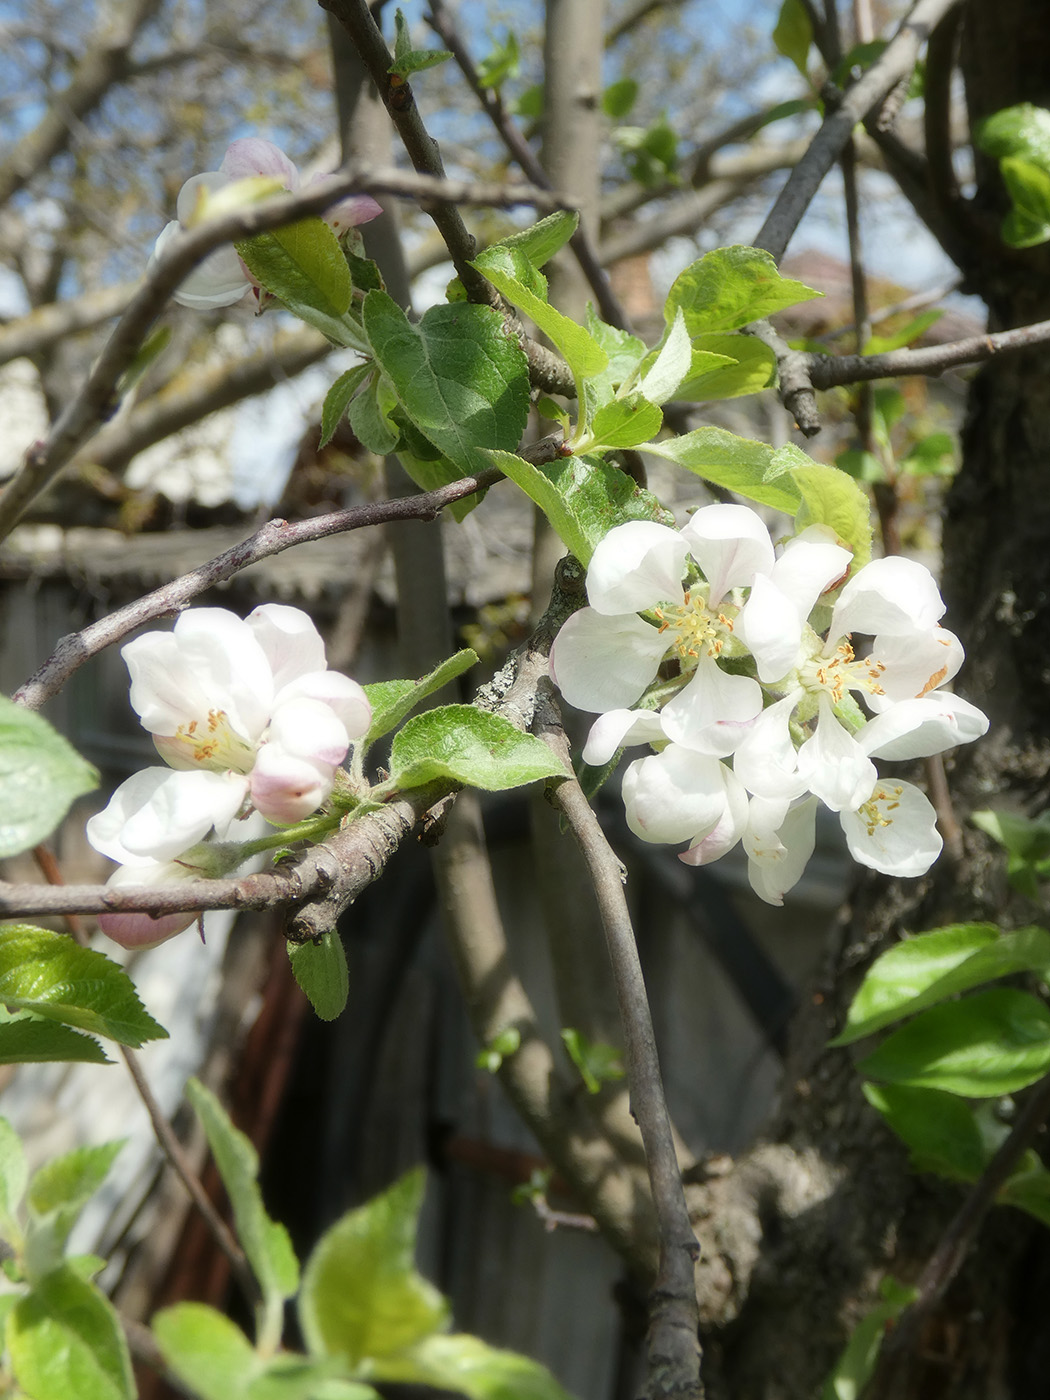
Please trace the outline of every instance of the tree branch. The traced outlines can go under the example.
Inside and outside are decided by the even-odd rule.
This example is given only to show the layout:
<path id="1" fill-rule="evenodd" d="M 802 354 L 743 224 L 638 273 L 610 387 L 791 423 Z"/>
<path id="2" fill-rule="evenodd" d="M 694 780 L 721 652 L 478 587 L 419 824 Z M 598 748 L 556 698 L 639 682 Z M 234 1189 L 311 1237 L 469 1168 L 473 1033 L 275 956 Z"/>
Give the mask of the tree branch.
<path id="1" fill-rule="evenodd" d="M 694 1268 L 700 1250 L 689 1218 L 664 1091 L 646 991 L 624 889 L 625 874 L 577 780 L 570 778 L 551 786 L 551 800 L 565 816 L 584 856 L 598 901 L 617 989 L 625 1040 L 625 1057 L 633 1110 L 644 1144 L 660 1239 L 660 1264 L 651 1297 L 648 1348 L 649 1371 L 646 1397 L 700 1397 L 699 1319 Z M 551 692 L 542 688 L 538 697 L 539 719 L 536 730 L 558 757 L 569 767 L 569 748 Z"/>
<path id="2" fill-rule="evenodd" d="M 829 114 L 813 139 L 806 154 L 792 172 L 753 244 L 767 250 L 779 261 L 797 227 L 823 180 L 850 138 L 854 127 L 892 91 L 899 81 L 913 70 L 919 50 L 933 28 L 960 0 L 918 0 L 883 53 L 845 94 L 837 108 Z"/>
<path id="3" fill-rule="evenodd" d="M 24 316 L 16 318 L 0 329 L 0 365 L 19 357 L 36 355 L 67 336 L 89 328 L 123 312 L 135 291 L 133 283 L 88 292 L 72 300 L 39 306 Z"/>
<path id="4" fill-rule="evenodd" d="M 323 211 L 348 194 L 365 192 L 413 198 L 470 201 L 488 205 L 533 203 L 545 209 L 567 207 L 565 201 L 548 191 L 496 183 L 482 184 L 395 171 L 375 171 L 360 168 L 340 171 L 293 194 L 284 194 L 206 222 L 174 237 L 127 307 L 85 381 L 44 440 L 29 447 L 22 466 L 0 498 L 0 540 L 6 537 L 33 499 L 46 488 L 78 450 L 117 407 L 119 381 L 134 361 L 155 319 L 183 278 L 215 248 Z M 544 350 L 540 358 L 568 371 L 557 357 Z"/>
<path id="5" fill-rule="evenodd" d="M 363 505 L 297 522 L 273 519 L 245 540 L 201 566 L 77 632 L 64 637 L 42 667 L 11 697 L 18 703 L 35 710 L 52 697 L 84 662 L 147 622 L 175 613 L 194 597 L 250 565 L 299 544 L 356 529 L 401 520 L 433 520 L 444 507 L 502 480 L 500 471 L 493 469 L 429 492 L 374 504 Z"/>

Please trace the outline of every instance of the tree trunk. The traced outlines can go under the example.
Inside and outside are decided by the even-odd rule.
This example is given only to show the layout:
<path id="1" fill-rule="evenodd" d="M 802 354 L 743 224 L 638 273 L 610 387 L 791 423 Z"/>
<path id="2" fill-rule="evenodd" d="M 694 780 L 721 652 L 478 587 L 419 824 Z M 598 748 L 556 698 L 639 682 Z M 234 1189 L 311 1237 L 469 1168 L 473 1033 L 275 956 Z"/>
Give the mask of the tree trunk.
<path id="1" fill-rule="evenodd" d="M 1033 814 L 1047 807 L 1050 764 L 1050 352 L 1045 347 L 989 363 L 973 380 L 962 439 L 963 461 L 946 506 L 943 584 L 948 624 L 961 635 L 968 656 L 959 688 L 991 716 L 991 733 L 949 764 L 949 779 L 966 849 L 959 864 L 944 855 L 924 882 L 863 879 L 839 926 L 825 975 L 796 1028 L 779 1125 L 725 1182 L 705 1186 L 703 1209 L 731 1224 L 707 1242 L 717 1255 L 709 1270 L 711 1314 L 731 1319 L 705 1347 L 711 1400 L 793 1400 L 816 1395 L 855 1323 L 876 1300 L 876 1284 L 884 1274 L 913 1282 L 963 1197 L 963 1188 L 908 1172 L 905 1154 L 864 1100 L 847 1051 L 824 1049 L 871 958 L 904 930 L 919 932 L 959 919 L 988 918 L 1010 928 L 1039 919 L 1041 912 L 1008 890 L 1001 853 L 966 822 L 970 811 L 993 805 Z M 982 1400 L 1044 1396 L 1050 1387 L 1050 1334 L 1045 1326 L 1045 1286 L 1050 1277 L 1050 1232 L 1019 1212 L 1001 1207 L 988 1217 L 966 1265 L 922 1337 L 893 1400 Z M 963 13 L 959 52 L 972 122 L 1020 101 L 1050 108 L 1050 31 L 1045 0 L 970 0 Z M 987 300 L 992 331 L 1050 318 L 1050 254 L 1046 247 L 1014 253 L 985 235 L 974 237 L 967 287 Z M 978 158 L 978 190 L 969 212 L 975 232 L 997 227 L 1008 202 L 994 163 Z M 749 1241 L 743 1200 L 756 1201 L 761 1239 Z"/>

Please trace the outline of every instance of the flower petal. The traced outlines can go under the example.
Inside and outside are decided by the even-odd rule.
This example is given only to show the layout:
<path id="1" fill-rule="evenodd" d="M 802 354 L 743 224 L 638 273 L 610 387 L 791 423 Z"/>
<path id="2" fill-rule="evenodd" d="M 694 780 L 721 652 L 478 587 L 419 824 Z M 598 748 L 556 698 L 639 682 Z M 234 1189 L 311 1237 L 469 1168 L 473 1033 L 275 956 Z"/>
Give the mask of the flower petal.
<path id="1" fill-rule="evenodd" d="M 633 710 L 625 708 L 618 708 L 601 714 L 591 727 L 582 755 L 584 762 L 593 766 L 602 766 L 610 761 L 620 748 L 645 743 L 655 743 L 665 738 L 661 716 L 653 710 Z"/>
<path id="2" fill-rule="evenodd" d="M 795 604 L 767 577 L 758 574 L 754 580 L 748 600 L 735 620 L 734 631 L 737 638 L 744 642 L 755 658 L 759 679 L 767 683 L 773 683 L 783 678 L 797 664 L 802 635 L 802 618 Z"/>
<path id="3" fill-rule="evenodd" d="M 293 680 L 311 673 L 326 671 L 327 666 L 324 642 L 311 618 L 302 609 L 280 604 L 266 604 L 254 609 L 245 620 L 264 654 L 273 674 L 274 691 L 278 692 Z"/>
<path id="4" fill-rule="evenodd" d="M 227 149 L 220 168 L 227 182 L 260 175 L 272 176 L 280 180 L 287 190 L 294 191 L 299 188 L 299 173 L 295 165 L 280 148 L 263 138 L 252 137 L 235 140 Z"/>
<path id="5" fill-rule="evenodd" d="M 853 633 L 900 635 L 933 628 L 944 613 L 945 607 L 932 574 L 921 564 L 901 556 L 889 556 L 870 561 L 846 583 L 834 608 L 829 640 Z"/>
<path id="6" fill-rule="evenodd" d="M 696 866 L 707 865 L 722 857 L 738 843 L 747 827 L 749 803 L 746 791 L 733 771 L 723 766 L 723 774 L 726 796 L 726 805 L 720 818 L 709 832 L 691 845 L 687 851 L 679 853 L 679 859 L 684 863 Z"/>
<path id="7" fill-rule="evenodd" d="M 815 732 L 801 746 L 798 752 L 798 771 L 809 789 L 833 811 L 856 809 L 871 793 L 878 776 L 877 771 L 863 747 L 837 719 L 829 702 L 821 699 Z"/>
<path id="8" fill-rule="evenodd" d="M 814 525 L 806 528 L 787 543 L 772 569 L 771 578 L 780 590 L 795 605 L 801 621 L 807 619 L 819 597 L 846 574 L 853 557 L 849 550 L 836 543 L 828 526 Z"/>
<path id="9" fill-rule="evenodd" d="M 796 690 L 763 711 L 754 722 L 733 755 L 734 770 L 749 792 L 759 797 L 787 802 L 799 796 L 806 790 L 805 780 L 798 775 L 797 754 L 790 732 L 790 720 L 802 692 Z"/>
<path id="10" fill-rule="evenodd" d="M 906 760 L 930 756 L 963 743 L 972 742 L 988 731 L 989 720 L 978 708 L 962 698 L 948 693 L 937 693 L 920 698 L 901 701 L 872 719 L 857 735 L 858 741 L 869 756 L 891 760 Z"/>
<path id="11" fill-rule="evenodd" d="M 572 615 L 561 628 L 551 648 L 550 674 L 568 703 L 583 711 L 602 712 L 630 706 L 639 699 L 654 677 L 666 649 L 666 641 L 660 631 L 633 613 L 619 616 L 606 616 L 586 607 Z"/>
<path id="12" fill-rule="evenodd" d="M 747 733 L 749 724 L 761 713 L 763 700 L 762 688 L 752 678 L 724 672 L 714 660 L 702 657 L 691 680 L 663 709 L 663 729 L 668 738 L 698 752 L 723 757 L 733 752 Z"/>
<path id="13" fill-rule="evenodd" d="M 897 634 L 877 636 L 866 662 L 877 672 L 881 692 L 866 697 L 870 708 L 879 712 L 902 700 L 923 696 L 949 681 L 956 675 L 964 659 L 963 646 L 955 634 L 940 627 Z"/>
<path id="14" fill-rule="evenodd" d="M 268 821 L 281 825 L 291 824 L 302 820 L 314 813 L 331 791 L 334 773 L 333 769 L 290 752 L 278 743 L 263 744 L 251 776 L 251 796 L 254 806 Z"/>
<path id="15" fill-rule="evenodd" d="M 816 800 L 811 798 L 789 810 L 776 832 L 769 832 L 761 818 L 756 822 L 750 820 L 742 841 L 749 857 L 748 870 L 749 880 L 756 894 L 770 905 L 781 906 L 785 895 L 801 878 L 815 845 L 815 826 Z"/>
<path id="16" fill-rule="evenodd" d="M 666 601 L 680 602 L 684 596 L 682 580 L 689 548 L 680 532 L 655 522 L 631 521 L 612 529 L 597 545 L 587 570 L 587 593 L 592 609 L 603 615 L 627 614 L 647 609 Z"/>
<path id="17" fill-rule="evenodd" d="M 880 780 L 868 801 L 856 811 L 840 812 L 840 820 L 851 855 L 860 863 L 888 875 L 913 877 L 925 874 L 940 853 L 943 844 L 936 827 L 936 812 L 925 795 L 910 783 Z"/>
<path id="18" fill-rule="evenodd" d="M 756 512 L 745 506 L 720 503 L 699 509 L 692 514 L 681 532 L 710 586 L 709 603 L 715 607 L 730 589 L 750 585 L 756 574 L 769 575 L 774 563 L 774 551 L 768 529 Z"/>
<path id="19" fill-rule="evenodd" d="M 640 839 L 655 843 L 693 842 L 709 833 L 724 817 L 728 802 L 723 765 L 715 758 L 695 753 L 676 745 L 671 745 L 658 754 L 637 760 L 627 767 L 622 789 L 628 826 Z"/>
<path id="20" fill-rule="evenodd" d="M 155 917 L 143 912 L 101 914 L 98 920 L 99 928 L 107 937 L 126 948 L 146 948 L 161 943 L 190 927 L 198 918 L 198 911 L 183 911 Z M 154 888 L 199 877 L 200 871 L 185 868 L 176 862 L 154 862 L 145 865 L 117 867 L 106 883 L 109 888 Z"/>
<path id="21" fill-rule="evenodd" d="M 105 809 L 87 822 L 87 838 L 96 850 L 124 864 L 139 865 L 155 860 L 166 861 L 185 852 L 215 828 L 222 836 L 244 802 L 248 789 L 247 779 L 237 774 L 206 771 L 175 771 L 165 768 L 150 768 L 135 774 L 118 788 Z"/>

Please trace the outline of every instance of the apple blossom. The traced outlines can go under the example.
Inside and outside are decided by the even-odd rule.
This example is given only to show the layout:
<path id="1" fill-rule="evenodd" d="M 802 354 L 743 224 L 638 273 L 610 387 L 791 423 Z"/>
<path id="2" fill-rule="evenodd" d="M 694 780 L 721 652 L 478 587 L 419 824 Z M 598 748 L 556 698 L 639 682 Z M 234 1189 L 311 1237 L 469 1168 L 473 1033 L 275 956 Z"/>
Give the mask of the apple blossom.
<path id="1" fill-rule="evenodd" d="M 170 633 L 149 632 L 127 643 L 122 652 L 131 676 L 131 702 L 168 767 L 153 767 L 133 775 L 117 789 L 106 808 L 87 823 L 90 844 L 128 870 L 146 869 L 154 881 L 164 881 L 155 868 L 189 860 L 186 852 L 207 850 L 208 837 L 229 837 L 238 821 L 253 810 L 272 823 L 285 826 L 308 817 L 326 800 L 351 742 L 367 734 L 372 708 L 359 684 L 327 669 L 323 642 L 308 615 L 293 607 L 267 603 L 243 620 L 225 609 L 203 608 L 183 612 Z M 134 883 L 133 873 L 119 876 L 122 883 Z"/>
<path id="2" fill-rule="evenodd" d="M 151 258 L 151 264 L 181 229 L 189 226 L 197 209 L 202 193 L 218 190 L 236 181 L 256 176 L 268 176 L 280 182 L 284 189 L 293 192 L 300 188 L 300 175 L 294 163 L 274 144 L 262 138 L 243 138 L 233 142 L 228 148 L 218 171 L 207 171 L 191 177 L 183 184 L 177 199 L 176 220 L 167 224 L 157 239 Z M 234 304 L 251 288 L 258 294 L 259 288 L 231 245 L 216 250 L 185 278 L 173 295 L 177 302 L 192 309 L 205 310 Z M 372 219 L 382 212 L 380 205 L 368 195 L 349 197 L 331 206 L 322 216 L 339 238 L 343 238 L 355 227 Z"/>
<path id="3" fill-rule="evenodd" d="M 680 532 L 651 522 L 634 522 L 612 529 L 594 551 L 587 578 L 588 605 L 565 622 L 551 649 L 551 675 L 569 703 L 597 714 L 583 752 L 586 763 L 604 765 L 625 745 L 650 744 L 657 754 L 633 761 L 624 774 L 623 793 L 630 828 L 647 841 L 690 843 L 680 858 L 689 864 L 709 864 L 743 841 L 752 886 L 765 901 L 777 904 L 800 877 L 814 847 L 817 800 L 838 814 L 853 859 L 885 873 L 909 876 L 925 873 L 941 849 L 934 810 L 918 788 L 880 777 L 874 761 L 922 758 L 980 737 L 989 725 L 980 709 L 939 689 L 956 675 L 964 656 L 960 642 L 938 623 L 946 609 L 930 572 L 914 561 L 898 557 L 875 560 L 852 573 L 852 555 L 826 525 L 809 525 L 776 551 L 760 516 L 744 506 L 718 505 L 699 509 Z M 854 646 L 858 633 L 872 637 L 869 649 Z"/>

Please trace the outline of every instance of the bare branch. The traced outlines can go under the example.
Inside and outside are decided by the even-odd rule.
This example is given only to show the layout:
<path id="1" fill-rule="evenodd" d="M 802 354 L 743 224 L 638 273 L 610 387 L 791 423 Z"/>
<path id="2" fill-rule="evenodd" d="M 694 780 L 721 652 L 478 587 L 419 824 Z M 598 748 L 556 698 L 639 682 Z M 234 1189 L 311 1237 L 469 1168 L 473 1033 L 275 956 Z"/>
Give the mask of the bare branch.
<path id="1" fill-rule="evenodd" d="M 1050 321 L 1041 321 L 1025 327 L 970 337 L 944 345 L 892 351 L 872 356 L 850 355 L 834 356 L 810 355 L 810 376 L 815 388 L 822 389 L 855 382 L 912 375 L 939 375 L 949 369 L 985 361 L 1001 354 L 1022 350 L 1050 341 Z"/>
<path id="2" fill-rule="evenodd" d="M 33 356 L 67 336 L 89 328 L 123 312 L 136 289 L 131 283 L 85 293 L 72 300 L 37 307 L 26 315 L 13 320 L 0 330 L 0 365 L 23 356 Z"/>
<path id="3" fill-rule="evenodd" d="M 192 598 L 261 559 L 268 558 L 298 544 L 355 529 L 401 520 L 432 520 L 447 505 L 482 490 L 503 478 L 499 471 L 494 469 L 428 492 L 375 504 L 363 505 L 298 522 L 273 519 L 251 536 L 203 565 L 83 629 L 62 639 L 49 659 L 12 697 L 16 702 L 34 710 L 47 701 L 85 661 L 145 623 L 178 611 Z"/>
<path id="4" fill-rule="evenodd" d="M 666 1103 L 648 1000 L 624 889 L 624 873 L 576 779 L 570 778 L 551 787 L 551 800 L 565 815 L 587 863 L 600 909 L 620 1005 L 632 1109 L 643 1138 L 660 1239 L 660 1262 L 650 1304 L 648 1398 L 701 1396 L 698 1305 L 694 1269 L 700 1250 L 690 1221 Z M 551 693 L 541 689 L 537 699 L 542 709 L 537 731 L 568 767 L 570 760 L 569 749 Z"/>
<path id="5" fill-rule="evenodd" d="M 103 26 L 66 86 L 51 98 L 45 114 L 36 127 L 21 138 L 0 165 L 0 206 L 4 205 L 68 144 L 73 128 L 98 104 L 112 85 L 124 76 L 130 48 L 142 27 L 160 7 L 160 0 L 128 0 L 123 12 L 113 16 L 106 8 Z"/>
<path id="6" fill-rule="evenodd" d="M 854 126 L 876 107 L 914 67 L 918 52 L 933 28 L 960 0 L 918 0 L 883 53 L 845 94 L 836 109 L 828 114 L 805 155 L 792 172 L 754 242 L 755 246 L 766 249 L 779 261 L 821 183 L 850 138 Z"/>

